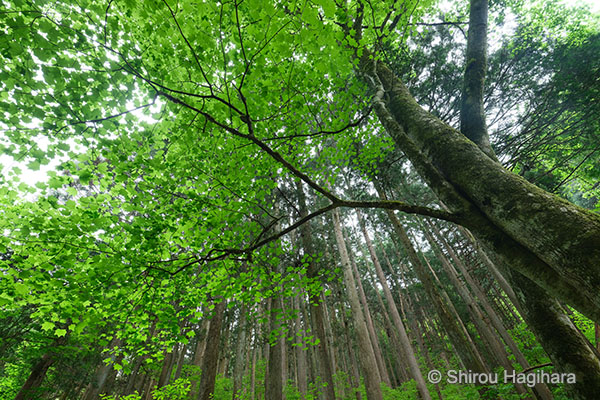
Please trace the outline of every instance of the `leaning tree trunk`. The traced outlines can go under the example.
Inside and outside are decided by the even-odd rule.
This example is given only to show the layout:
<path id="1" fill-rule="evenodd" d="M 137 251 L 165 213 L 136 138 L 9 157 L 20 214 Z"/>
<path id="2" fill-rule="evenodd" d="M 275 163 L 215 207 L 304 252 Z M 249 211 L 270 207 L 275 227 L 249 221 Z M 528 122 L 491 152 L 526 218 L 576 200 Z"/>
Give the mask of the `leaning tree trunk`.
<path id="1" fill-rule="evenodd" d="M 528 369 L 530 366 L 527 360 L 520 350 L 515 342 L 506 329 L 500 318 L 492 307 L 479 284 L 472 278 L 465 265 L 452 248 L 435 225 L 436 224 L 430 224 L 434 233 L 437 237 L 452 259 L 461 272 L 466 281 L 472 289 L 490 319 L 490 321 L 500 336 L 509 348 L 523 369 Z M 552 400 L 553 396 L 546 384 L 538 381 L 532 389 L 539 400 Z"/>
<path id="2" fill-rule="evenodd" d="M 386 298 L 391 316 L 393 322 L 401 344 L 404 357 L 408 365 L 411 374 L 416 383 L 421 399 L 426 400 L 431 400 L 431 396 L 428 389 L 418 364 L 415 353 L 397 308 L 394 300 L 373 245 L 366 229 L 365 223 L 359 210 L 356 211 L 360 227 L 379 280 Z"/>
<path id="3" fill-rule="evenodd" d="M 476 349 L 472 344 L 468 336 L 459 325 L 451 309 L 452 305 L 443 299 L 432 278 L 421 260 L 418 256 L 409 238 L 397 217 L 391 210 L 386 210 L 391 222 L 395 233 L 407 254 L 415 272 L 422 284 L 429 299 L 433 305 L 440 320 L 446 331 L 454 349 L 459 356 L 466 368 L 479 373 L 485 373 L 490 372 Z M 385 196 L 380 187 L 376 185 L 379 194 L 383 199 Z"/>
<path id="4" fill-rule="evenodd" d="M 334 230 L 341 260 L 345 286 L 348 299 L 350 303 L 353 320 L 355 326 L 360 353 L 360 360 L 363 373 L 365 377 L 365 387 L 368 400 L 383 400 L 380 384 L 381 379 L 378 372 L 378 368 L 370 338 L 368 329 L 366 325 L 354 279 L 352 269 L 346 247 L 345 241 L 342 232 L 338 210 L 333 210 L 333 218 Z"/>
<path id="5" fill-rule="evenodd" d="M 364 49 L 359 65 L 359 72 L 374 92 L 374 108 L 385 129 L 401 150 L 406 154 L 422 177 L 437 195 L 457 216 L 461 224 L 466 227 L 489 249 L 499 256 L 510 267 L 528 277 L 554 296 L 577 309 L 596 321 L 600 321 L 600 216 L 594 214 L 546 192 L 507 170 L 487 155 L 473 142 L 420 107 L 405 86 L 390 68 Z"/>
<path id="6" fill-rule="evenodd" d="M 368 330 L 379 371 L 380 379 L 387 385 L 391 387 L 391 383 L 384 359 L 384 355 L 381 349 L 377 332 L 374 325 L 373 320 L 361 279 L 355 260 L 352 254 L 349 254 L 349 258 L 352 268 L 359 296 Z"/>
<path id="7" fill-rule="evenodd" d="M 47 371 L 54 362 L 54 360 L 50 354 L 45 354 L 33 367 L 28 378 L 19 391 L 14 400 L 33 400 L 38 398 L 38 394 L 37 391 L 45 378 Z"/>
<path id="8" fill-rule="evenodd" d="M 559 302 L 549 296 L 533 282 L 520 274 L 507 268 L 502 268 L 502 272 L 507 276 L 521 302 L 523 317 L 552 361 L 556 371 L 563 373 L 574 373 L 576 377 L 576 382 L 572 384 L 564 384 L 565 390 L 571 400 L 590 400 L 597 399 L 600 392 L 600 359 L 597 351 L 582 334 L 563 311 Z"/>

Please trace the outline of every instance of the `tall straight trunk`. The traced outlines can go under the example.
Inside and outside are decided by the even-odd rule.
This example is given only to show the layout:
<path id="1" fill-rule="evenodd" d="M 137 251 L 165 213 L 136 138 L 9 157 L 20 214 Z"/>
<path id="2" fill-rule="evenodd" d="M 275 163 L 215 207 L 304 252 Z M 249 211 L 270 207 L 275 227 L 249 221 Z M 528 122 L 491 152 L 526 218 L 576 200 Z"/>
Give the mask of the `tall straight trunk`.
<path id="1" fill-rule="evenodd" d="M 296 381 L 301 400 L 305 399 L 308 393 L 307 372 L 307 363 L 306 350 L 303 343 L 304 342 L 302 332 L 303 331 L 301 323 L 301 297 L 299 294 L 294 297 L 293 302 L 296 313 L 296 317 L 294 323 L 294 331 L 296 339 L 295 353 L 296 359 Z"/>
<path id="2" fill-rule="evenodd" d="M 331 323 L 334 316 L 330 316 L 325 296 L 322 290 L 319 296 L 324 314 L 324 323 L 325 335 L 327 339 L 327 346 L 329 357 L 331 364 L 331 371 L 334 372 L 337 370 L 335 344 L 332 325 Z"/>
<path id="3" fill-rule="evenodd" d="M 443 268 L 465 303 L 472 320 L 476 327 L 482 339 L 490 348 L 492 357 L 507 371 L 514 372 L 514 368 L 509 360 L 509 356 L 503 344 L 494 333 L 488 317 L 480 308 L 477 301 L 471 294 L 466 286 L 459 278 L 457 272 L 446 257 L 441 251 L 430 233 L 425 229 L 423 231 L 427 239 L 441 263 Z M 515 383 L 515 387 L 518 394 L 528 394 L 527 390 L 523 384 Z"/>
<path id="4" fill-rule="evenodd" d="M 152 400 L 153 396 L 153 389 L 156 383 L 155 379 L 150 376 L 148 376 L 148 378 L 144 385 L 144 389 L 142 393 L 143 397 L 141 397 L 145 400 Z"/>
<path id="5" fill-rule="evenodd" d="M 487 31 L 488 9 L 488 0 L 470 0 L 469 26 L 468 30 L 464 81 L 461 99 L 461 132 L 472 141 L 486 154 L 495 161 L 496 157 L 489 141 L 485 119 L 485 111 L 483 101 L 484 84 L 487 65 Z"/>
<path id="6" fill-rule="evenodd" d="M 188 345 L 182 345 L 180 350 L 179 355 L 176 361 L 175 368 L 175 373 L 172 380 L 176 380 L 180 378 L 183 367 L 185 361 L 185 357 L 187 353 L 189 348 Z"/>
<path id="7" fill-rule="evenodd" d="M 423 285 L 424 289 L 434 308 L 443 326 L 447 333 L 454 350 L 456 351 L 466 368 L 479 373 L 484 373 L 489 372 L 485 364 L 478 353 L 477 349 L 473 346 L 466 332 L 458 325 L 457 320 L 451 308 L 452 304 L 443 298 L 436 286 L 431 275 L 417 254 L 408 236 L 397 217 L 391 210 L 386 210 L 395 233 L 407 254 L 417 276 Z M 378 188 L 379 193 L 383 198 L 383 192 Z"/>
<path id="8" fill-rule="evenodd" d="M 207 337 L 207 333 L 210 321 L 208 318 L 204 318 L 201 323 L 199 328 L 196 332 L 196 339 L 197 337 L 192 364 L 192 365 L 197 366 L 201 366 L 204 353 L 206 347 Z"/>
<path id="9" fill-rule="evenodd" d="M 386 324 L 392 346 L 395 350 L 395 356 L 397 375 L 400 374 L 400 377 L 397 376 L 399 383 L 404 382 L 410 379 L 403 363 L 403 356 L 399 339 L 388 312 L 388 309 L 385 305 L 377 288 L 372 272 L 369 269 L 368 274 L 370 284 L 374 289 L 376 293 L 376 297 Z"/>
<path id="10" fill-rule="evenodd" d="M 401 290 L 397 290 L 399 301 L 400 299 L 400 308 L 402 312 L 402 316 L 404 320 L 408 321 L 412 338 L 418 344 L 419 351 L 426 361 L 430 370 L 433 369 L 428 351 L 423 342 L 423 336 L 416 316 L 416 312 L 411 303 L 410 296 L 405 296 Z M 398 281 L 398 276 L 394 269 L 390 260 L 384 249 L 383 250 L 384 260 L 385 260 L 389 270 L 397 283 Z"/>
<path id="11" fill-rule="evenodd" d="M 333 363 L 330 355 L 333 353 L 325 331 L 325 305 L 319 295 L 311 293 L 309 298 L 310 306 L 310 313 L 311 325 L 314 330 L 319 341 L 317 348 L 317 353 L 319 360 L 320 375 L 325 384 L 324 392 L 326 398 L 331 399 L 336 399 L 334 382 L 333 377 Z M 300 228 L 300 235 L 304 253 L 309 257 L 308 262 L 307 273 L 308 277 L 313 279 L 318 276 L 318 266 L 312 258 L 316 255 L 313 243 L 310 223 L 305 223 Z M 303 189 L 302 182 L 298 180 L 296 184 L 296 192 L 299 203 L 300 216 L 305 217 L 308 213 L 306 202 L 306 197 Z"/>
<path id="12" fill-rule="evenodd" d="M 383 400 L 380 384 L 381 380 L 379 375 L 377 363 L 371 342 L 367 326 L 360 302 L 344 238 L 342 232 L 338 209 L 332 212 L 334 230 L 339 253 L 341 260 L 345 286 L 348 299 L 350 303 L 353 320 L 355 326 L 360 353 L 361 368 L 365 379 L 365 387 L 368 400 Z"/>
<path id="13" fill-rule="evenodd" d="M 439 347 L 440 355 L 445 364 L 448 369 L 450 368 L 446 354 L 446 343 L 442 341 L 433 340 L 429 327 L 432 323 L 432 317 L 429 312 L 420 306 L 420 299 L 417 293 L 412 293 L 406 290 L 406 295 L 403 297 L 403 291 L 398 289 L 399 295 L 401 299 L 406 299 L 407 306 L 412 312 L 413 317 L 409 319 L 414 325 L 414 330 L 416 333 L 418 343 L 421 343 L 422 352 L 431 365 L 431 360 L 429 355 L 429 351 L 423 341 L 423 336 L 434 346 Z M 407 268 L 401 263 L 399 263 L 400 280 L 386 255 L 387 261 L 391 272 L 396 281 L 402 282 L 406 282 L 407 275 L 405 269 Z M 402 258 L 396 245 L 393 247 L 399 260 Z M 438 393 L 439 391 L 438 384 L 436 386 Z M 432 364 L 430 369 L 434 369 Z"/>
<path id="14" fill-rule="evenodd" d="M 463 333 L 467 343 L 471 346 L 473 352 L 483 361 L 484 359 L 481 354 L 482 354 L 468 330 L 460 315 L 456 309 L 453 303 L 436 273 L 433 269 L 427 258 L 423 257 L 424 262 L 437 285 L 440 294 L 447 304 L 450 312 L 454 317 L 456 321 L 456 324 Z M 491 368 L 489 364 L 484 364 L 488 372 L 491 372 Z M 493 359 L 492 355 L 488 354 L 487 359 Z"/>
<path id="15" fill-rule="evenodd" d="M 122 394 L 127 395 L 131 394 L 134 390 L 135 385 L 138 380 L 139 371 L 143 362 L 145 358 L 138 356 L 135 360 L 131 373 L 128 378 L 127 383 L 124 390 Z"/>
<path id="16" fill-rule="evenodd" d="M 231 325 L 232 327 L 231 317 L 229 313 L 224 314 L 224 319 L 221 332 L 221 336 L 222 338 L 220 342 L 225 344 L 229 343 L 229 338 L 231 334 Z M 217 366 L 217 375 L 220 375 L 225 378 L 227 375 L 228 367 L 230 358 L 226 352 L 220 352 L 218 361 Z"/>
<path id="17" fill-rule="evenodd" d="M 354 390 L 355 395 L 358 400 L 363 400 L 360 392 L 358 389 L 360 385 L 360 375 L 357 361 L 355 357 L 356 353 L 352 347 L 353 341 L 349 334 L 350 330 L 349 322 L 346 313 L 342 313 L 343 318 L 344 332 L 346 348 L 346 358 L 350 366 L 350 382 L 351 386 Z"/>
<path id="18" fill-rule="evenodd" d="M 378 277 L 383 290 L 394 325 L 398 334 L 403 354 L 405 359 L 408 364 L 412 377 L 415 381 L 420 395 L 423 400 L 431 400 L 431 396 L 421 372 L 409 338 L 396 306 L 394 300 L 373 245 L 366 229 L 362 215 L 359 210 L 356 210 L 361 230 Z"/>
<path id="19" fill-rule="evenodd" d="M 392 386 L 390 380 L 385 364 L 382 350 L 379 341 L 379 336 L 375 328 L 366 296 L 362 283 L 361 277 L 359 272 L 353 255 L 349 253 L 349 257 L 358 291 L 360 301 L 362 305 L 366 323 L 377 364 L 380 376 L 383 382 L 385 382 L 388 386 Z"/>
<path id="20" fill-rule="evenodd" d="M 173 361 L 176 356 L 176 351 L 177 345 L 176 343 L 171 351 L 165 351 L 165 355 L 163 360 L 163 364 L 157 385 L 157 388 L 161 388 L 169 383 L 170 374 L 173 363 Z"/>
<path id="21" fill-rule="evenodd" d="M 224 300 L 215 304 L 207 335 L 206 343 L 207 343 L 204 353 L 202 363 L 202 370 L 199 391 L 197 400 L 210 400 L 214 392 L 215 382 L 217 374 L 217 366 L 219 358 L 220 342 L 222 328 L 226 305 L 226 301 Z"/>
<path id="22" fill-rule="evenodd" d="M 515 358 L 524 370 L 530 367 L 529 363 L 516 344 L 506 329 L 500 318 L 492 307 L 480 286 L 473 278 L 462 261 L 457 255 L 438 229 L 434 224 L 430 224 L 433 232 L 456 265 L 467 282 L 475 294 L 476 297 L 489 318 L 493 326 L 515 357 Z M 554 397 L 547 386 L 543 383 L 536 383 L 533 389 L 537 398 L 545 400 L 550 400 Z"/>
<path id="23" fill-rule="evenodd" d="M 283 311 L 283 303 L 281 298 L 278 294 L 272 301 L 270 317 L 270 332 L 274 331 L 278 332 L 278 336 L 274 344 L 270 346 L 267 362 L 267 368 L 268 372 L 265 379 L 265 399 L 281 400 L 284 399 L 284 375 L 285 367 L 284 362 L 285 340 L 279 331 L 281 324 L 279 318 L 279 313 Z"/>
<path id="24" fill-rule="evenodd" d="M 38 360 L 34 365 L 29 376 L 17 394 L 14 400 L 32 400 L 37 399 L 39 394 L 37 392 L 45 378 L 48 370 L 55 361 L 51 355 L 47 353 Z"/>
<path id="25" fill-rule="evenodd" d="M 258 337 L 260 336 L 255 328 L 254 330 L 254 336 L 252 352 L 252 356 L 250 370 L 250 400 L 254 400 L 256 396 L 256 370 L 257 358 L 259 351 L 259 346 L 257 342 Z"/>
<path id="26" fill-rule="evenodd" d="M 204 354 L 207 346 L 207 335 L 210 324 L 210 318 L 203 318 L 201 323 L 196 331 L 196 342 L 194 350 L 194 354 L 192 360 L 192 365 L 198 367 L 202 367 L 202 363 L 204 358 Z M 192 388 L 190 392 L 190 398 L 194 399 L 198 396 L 199 384 L 197 374 L 192 379 Z"/>
<path id="27" fill-rule="evenodd" d="M 102 362 L 100 366 L 97 367 L 93 380 L 87 390 L 84 399 L 89 400 L 95 399 L 98 395 L 103 393 L 107 384 L 109 380 L 109 377 L 115 363 L 122 358 L 122 355 L 118 356 L 117 357 L 113 353 L 110 357 L 110 362 L 106 363 Z M 108 347 L 110 349 L 120 345 L 121 341 L 115 337 L 110 343 Z"/>
<path id="28" fill-rule="evenodd" d="M 238 332 L 236 340 L 235 360 L 233 376 L 233 385 L 232 396 L 233 400 L 241 399 L 241 395 L 240 391 L 242 387 L 242 381 L 244 370 L 244 355 L 247 344 L 246 339 L 246 318 L 247 308 L 245 304 L 240 308 L 240 317 L 238 321 Z"/>
<path id="29" fill-rule="evenodd" d="M 473 236 L 469 231 L 464 228 L 459 226 L 458 229 L 469 241 L 477 251 L 478 257 L 492 274 L 502 289 L 504 291 L 515 307 L 519 307 L 519 302 L 512 288 L 504 276 L 500 272 L 494 263 L 491 261 L 486 252 L 479 243 Z"/>

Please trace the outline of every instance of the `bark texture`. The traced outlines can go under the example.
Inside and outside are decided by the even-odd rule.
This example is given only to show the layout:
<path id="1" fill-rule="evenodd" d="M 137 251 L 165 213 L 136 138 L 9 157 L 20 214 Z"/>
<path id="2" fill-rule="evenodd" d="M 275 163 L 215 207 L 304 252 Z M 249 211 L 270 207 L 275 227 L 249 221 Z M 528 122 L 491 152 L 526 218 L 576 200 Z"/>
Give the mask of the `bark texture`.
<path id="1" fill-rule="evenodd" d="M 325 307 L 318 295 L 311 294 L 309 298 L 310 302 L 310 310 L 311 324 L 319 340 L 317 348 L 321 377 L 326 383 L 324 390 L 326 398 L 336 399 L 333 377 L 333 365 L 330 354 L 329 342 L 325 330 Z M 312 257 L 316 254 L 312 238 L 310 223 L 305 223 L 300 228 L 300 234 L 303 247 L 305 254 L 311 257 L 308 262 L 307 273 L 309 278 L 316 278 L 318 274 L 318 268 Z M 301 181 L 297 181 L 297 193 L 300 209 L 300 216 L 305 217 L 308 213 L 306 202 L 306 198 Z"/>
<path id="2" fill-rule="evenodd" d="M 47 371 L 54 362 L 54 360 L 50 354 L 45 354 L 33 367 L 29 376 L 14 399 L 17 400 L 33 400 L 39 397 L 39 393 L 37 391 L 45 378 Z"/>
<path id="3" fill-rule="evenodd" d="M 381 380 L 378 371 L 378 367 L 373 349 L 371 343 L 367 326 L 355 284 L 352 269 L 346 247 L 345 241 L 342 233 L 338 210 L 334 210 L 333 213 L 334 230 L 342 265 L 345 286 L 349 302 L 350 302 L 352 315 L 355 326 L 359 346 L 361 367 L 365 380 L 365 387 L 368 400 L 382 400 L 383 397 L 380 385 Z"/>
<path id="4" fill-rule="evenodd" d="M 600 358 L 596 350 L 562 311 L 561 305 L 554 299 L 547 296 L 535 283 L 523 276 L 506 268 L 501 268 L 502 272 L 507 276 L 521 302 L 523 317 L 530 327 L 555 366 L 555 372 L 576 374 L 576 382 L 572 384 L 565 384 L 565 390 L 569 398 L 575 400 L 588 400 L 597 399 L 600 392 Z"/>
<path id="5" fill-rule="evenodd" d="M 202 371 L 199 392 L 197 400 L 210 400 L 214 392 L 215 381 L 217 373 L 217 365 L 219 358 L 219 353 L 221 332 L 226 304 L 225 300 L 215 304 L 214 313 L 210 323 L 207 335 L 206 346 L 203 357 L 202 364 Z"/>
<path id="6" fill-rule="evenodd" d="M 375 111 L 385 128 L 397 145 L 408 156 L 419 173 L 442 201 L 454 212 L 459 214 L 461 221 L 486 247 L 496 253 L 509 265 L 542 287 L 551 294 L 569 304 L 596 321 L 600 320 L 600 216 L 592 213 L 544 191 L 516 175 L 509 172 L 483 152 L 473 142 L 420 107 L 405 86 L 385 64 L 370 59 L 369 51 L 364 51 L 360 66 L 361 73 L 375 92 Z"/>
<path id="7" fill-rule="evenodd" d="M 470 0 L 469 28 L 467 39 L 466 59 L 464 79 L 461 101 L 461 132 L 476 144 L 485 153 L 492 159 L 497 159 L 490 145 L 485 118 L 485 113 L 483 101 L 483 96 L 487 64 L 487 36 L 488 14 L 488 0 Z"/>

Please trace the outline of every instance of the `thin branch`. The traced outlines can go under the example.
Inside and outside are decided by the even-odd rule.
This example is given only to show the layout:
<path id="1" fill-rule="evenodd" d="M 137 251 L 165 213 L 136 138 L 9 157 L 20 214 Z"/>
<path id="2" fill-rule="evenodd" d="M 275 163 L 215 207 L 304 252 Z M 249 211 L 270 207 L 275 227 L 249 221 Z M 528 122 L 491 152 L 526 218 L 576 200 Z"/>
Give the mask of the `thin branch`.
<path id="1" fill-rule="evenodd" d="M 135 111 L 149 107 L 155 104 L 156 98 L 158 96 L 154 96 L 152 102 L 121 112 L 120 113 L 97 119 L 85 120 L 73 122 L 68 125 L 75 125 L 91 123 L 97 123 L 113 119 L 130 113 Z"/>
<path id="2" fill-rule="evenodd" d="M 442 210 L 421 206 L 409 204 L 401 201 L 393 200 L 360 201 L 346 200 L 342 200 L 336 204 L 337 207 L 362 208 L 372 209 L 373 208 L 395 210 L 410 214 L 422 215 L 460 224 L 463 220 L 460 214 L 447 212 Z"/>
<path id="3" fill-rule="evenodd" d="M 254 143 L 274 159 L 281 164 L 293 174 L 304 181 L 308 185 L 316 191 L 324 196 L 333 202 L 338 201 L 338 198 L 333 194 L 326 190 L 305 174 L 299 170 L 286 160 L 284 158 L 280 153 L 272 149 L 272 148 L 252 134 L 245 134 L 230 126 L 217 121 L 212 115 L 193 106 L 165 92 L 159 91 L 158 94 L 163 96 L 175 103 L 183 106 L 201 115 L 212 123 L 235 136 L 246 139 Z"/>
<path id="4" fill-rule="evenodd" d="M 225 259 L 232 255 L 243 255 L 249 257 L 256 250 L 271 242 L 275 241 L 291 232 L 313 219 L 327 212 L 341 207 L 358 208 L 373 208 L 397 210 L 410 214 L 415 214 L 427 216 L 445 220 L 451 222 L 460 223 L 461 219 L 460 215 L 426 207 L 412 205 L 399 201 L 388 200 L 370 201 L 360 201 L 338 200 L 309 214 L 301 218 L 286 228 L 270 236 L 258 241 L 243 249 L 211 249 L 206 256 L 199 258 L 184 265 L 173 272 L 157 267 L 149 267 L 153 269 L 159 269 L 171 275 L 176 275 L 188 267 L 199 263 L 216 261 Z M 220 253 L 214 257 L 212 253 Z M 258 238 L 262 236 L 265 231 L 263 231 Z"/>
<path id="5" fill-rule="evenodd" d="M 195 51 L 188 40 L 180 26 L 172 9 L 166 1 L 167 0 L 163 0 L 163 3 L 166 5 L 170 12 L 173 20 L 175 23 L 179 31 L 181 36 L 190 50 L 199 68 L 202 75 L 206 82 L 210 87 L 212 93 L 212 86 L 203 68 L 202 67 L 198 57 Z"/>

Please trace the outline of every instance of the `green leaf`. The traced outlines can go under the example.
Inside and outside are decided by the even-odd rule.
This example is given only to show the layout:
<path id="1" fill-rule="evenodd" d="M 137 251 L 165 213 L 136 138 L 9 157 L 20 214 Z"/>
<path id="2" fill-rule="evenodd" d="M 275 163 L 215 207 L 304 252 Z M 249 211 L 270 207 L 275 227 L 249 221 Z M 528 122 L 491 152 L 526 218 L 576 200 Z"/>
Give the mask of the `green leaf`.
<path id="1" fill-rule="evenodd" d="M 66 335 L 67 331 L 68 330 L 62 329 L 56 329 L 55 331 L 55 335 L 59 337 L 62 337 Z"/>
<path id="2" fill-rule="evenodd" d="M 46 321 L 41 326 L 43 330 L 47 331 L 53 329 L 55 326 L 54 322 Z"/>

